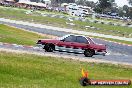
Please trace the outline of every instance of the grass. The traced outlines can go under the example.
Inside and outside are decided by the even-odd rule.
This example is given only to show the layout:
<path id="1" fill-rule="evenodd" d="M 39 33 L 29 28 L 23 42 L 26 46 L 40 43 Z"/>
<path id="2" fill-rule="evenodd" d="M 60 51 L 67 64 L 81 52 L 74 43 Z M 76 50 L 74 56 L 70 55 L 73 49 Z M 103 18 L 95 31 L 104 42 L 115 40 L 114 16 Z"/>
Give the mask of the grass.
<path id="1" fill-rule="evenodd" d="M 22 30 L 12 27 L 6 25 L 0 24 L 0 42 L 12 43 L 26 45 L 35 45 L 36 41 L 41 38 L 48 38 L 48 37 L 37 35 L 39 34 L 29 32 Z"/>
<path id="2" fill-rule="evenodd" d="M 75 61 L 68 59 L 57 58 L 38 56 L 34 55 L 22 54 L 17 54 L 4 52 L 0 52 L 0 57 L 1 55 L 0 62 L 0 87 L 3 88 L 84 88 L 82 87 L 81 87 L 78 80 L 81 76 L 81 68 L 83 68 L 89 72 L 89 78 L 94 79 L 128 79 L 132 80 L 132 68 L 127 68 L 120 66 L 111 65 L 103 64 L 99 64 L 83 62 Z M 111 86 L 89 86 L 89 88 L 111 88 Z M 128 86 L 112 86 L 112 88 L 131 88 L 132 86 L 132 85 Z"/>
<path id="3" fill-rule="evenodd" d="M 105 34 L 109 34 L 119 36 L 132 37 L 132 36 L 130 36 L 128 35 L 132 33 L 132 29 L 131 31 L 132 28 L 127 27 L 115 26 L 106 24 L 94 23 L 88 22 L 74 21 L 74 23 L 81 26 L 82 27 L 88 26 L 92 26 L 98 28 L 100 28 L 100 30 L 89 29 L 83 28 L 82 29 L 82 30 L 87 31 L 91 31 Z M 79 30 L 79 27 L 78 28 Z"/>
<path id="4" fill-rule="evenodd" d="M 65 23 L 65 19 L 61 18 L 58 19 L 58 18 L 45 17 L 40 15 L 40 12 L 39 14 L 35 12 L 32 13 L 34 14 L 26 14 L 26 11 L 25 10 L 21 10 L 9 9 L 0 8 L 1 13 L 0 14 L 1 17 L 3 17 L 15 20 L 20 20 L 32 22 L 32 21 L 36 23 L 38 23 L 50 25 L 58 26 L 63 27 L 62 23 L 63 25 Z M 5 14 L 9 13 L 8 14 L 8 15 Z M 15 13 L 17 14 L 14 14 Z"/>
<path id="5" fill-rule="evenodd" d="M 60 12 L 54 11 L 43 10 L 39 11 L 39 10 L 35 12 L 39 13 L 52 14 L 60 15 L 64 15 L 67 16 L 69 14 L 65 14 Z M 2 8 L 6 10 L 12 9 L 11 10 L 23 11 L 27 12 L 25 11 L 32 11 L 30 9 L 18 8 L 12 7 L 8 7 L 0 6 L 0 8 Z"/>
<path id="6" fill-rule="evenodd" d="M 103 20 L 109 22 L 122 24 L 123 22 L 123 24 L 132 23 L 132 21 L 128 21 L 116 19 L 108 18 L 98 18 L 96 19 L 102 21 Z"/>
<path id="7" fill-rule="evenodd" d="M 120 40 L 110 38 L 106 38 L 95 36 L 90 36 L 90 37 L 102 39 L 109 41 L 112 41 L 113 42 L 125 44 L 132 45 L 132 42 Z"/>
<path id="8" fill-rule="evenodd" d="M 31 22 L 44 24 L 54 26 L 67 28 L 71 28 L 75 30 L 81 30 L 90 32 L 94 32 L 106 34 L 110 34 L 111 35 L 128 37 L 132 38 L 132 32 L 131 28 L 127 27 L 116 26 L 103 24 L 96 23 L 86 22 L 78 21 L 74 21 L 72 22 L 76 24 L 76 26 L 70 26 L 66 24 L 67 20 L 63 18 L 62 18 L 46 17 L 42 16 L 39 14 L 35 12 L 32 12 L 34 13 L 29 15 L 25 14 L 26 10 L 20 10 L 10 9 L 0 8 L 1 11 L 0 14 L 1 17 L 7 18 L 15 20 L 20 20 L 27 21 Z M 87 30 L 85 27 L 86 26 L 93 26 L 97 28 L 100 28 L 100 30 L 96 30 L 88 28 Z M 126 44 L 131 44 L 132 42 L 122 41 L 113 39 L 113 41 L 120 42 L 122 42 Z M 106 40 L 110 40 L 112 39 L 108 39 Z M 46 13 L 48 13 L 47 11 Z"/>

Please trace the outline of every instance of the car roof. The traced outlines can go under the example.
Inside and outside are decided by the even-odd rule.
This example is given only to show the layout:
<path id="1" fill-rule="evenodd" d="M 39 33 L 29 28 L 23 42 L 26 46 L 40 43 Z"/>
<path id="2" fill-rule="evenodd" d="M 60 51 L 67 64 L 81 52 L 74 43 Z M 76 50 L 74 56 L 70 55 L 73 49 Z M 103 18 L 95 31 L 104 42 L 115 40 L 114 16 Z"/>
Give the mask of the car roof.
<path id="1" fill-rule="evenodd" d="M 59 40 L 67 37 L 72 35 L 78 37 L 76 36 L 81 36 L 87 39 L 87 37 L 82 35 L 78 35 L 72 34 L 69 34 L 65 35 L 59 38 Z"/>
<path id="2" fill-rule="evenodd" d="M 71 34 L 68 34 L 64 36 L 71 36 L 69 35 L 77 36 L 81 36 L 87 38 L 86 36 L 82 35 Z"/>

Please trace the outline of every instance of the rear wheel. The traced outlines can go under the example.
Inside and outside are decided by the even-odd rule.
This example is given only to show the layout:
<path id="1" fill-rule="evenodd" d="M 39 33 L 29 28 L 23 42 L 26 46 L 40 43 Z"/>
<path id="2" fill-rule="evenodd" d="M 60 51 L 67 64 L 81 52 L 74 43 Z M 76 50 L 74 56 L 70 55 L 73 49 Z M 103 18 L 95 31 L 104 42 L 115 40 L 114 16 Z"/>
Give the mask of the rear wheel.
<path id="1" fill-rule="evenodd" d="M 45 51 L 48 52 L 53 52 L 55 50 L 55 46 L 52 44 L 46 44 L 44 47 Z"/>
<path id="2" fill-rule="evenodd" d="M 87 57 L 92 57 L 94 55 L 95 51 L 90 49 L 88 49 L 84 51 L 84 55 Z"/>

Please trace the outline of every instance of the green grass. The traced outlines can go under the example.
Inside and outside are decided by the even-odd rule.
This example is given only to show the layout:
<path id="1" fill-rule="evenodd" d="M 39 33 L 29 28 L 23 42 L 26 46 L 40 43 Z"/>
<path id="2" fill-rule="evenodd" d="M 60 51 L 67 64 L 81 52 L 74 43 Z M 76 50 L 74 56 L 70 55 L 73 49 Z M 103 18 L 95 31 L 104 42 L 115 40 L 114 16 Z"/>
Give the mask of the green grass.
<path id="1" fill-rule="evenodd" d="M 47 37 L 38 35 L 38 34 L 33 33 L 29 32 L 19 29 L 12 27 L 6 25 L 0 24 L 0 42 L 12 43 L 26 45 L 35 45 L 36 41 L 41 38 L 49 38 Z"/>
<path id="2" fill-rule="evenodd" d="M 53 11 L 44 10 L 40 11 L 39 10 L 35 12 L 39 13 L 52 14 L 60 15 L 64 15 L 67 16 L 69 14 L 65 14 L 61 12 Z M 23 11 L 27 12 L 25 11 L 32 11 L 29 9 L 20 8 L 10 7 L 6 7 L 0 6 L 0 8 L 4 9 L 5 10 L 10 10 L 8 9 L 12 10 Z"/>
<path id="3" fill-rule="evenodd" d="M 92 26 L 98 28 L 100 28 L 100 30 L 89 29 L 81 28 L 81 30 L 87 31 L 91 31 L 105 34 L 109 34 L 119 36 L 132 37 L 132 36 L 130 36 L 128 35 L 132 33 L 132 28 L 126 27 L 116 26 L 104 24 L 97 23 L 85 22 L 78 21 L 74 21 L 75 24 L 79 25 L 78 28 L 78 30 L 80 26 L 83 27 L 88 26 Z"/>
<path id="4" fill-rule="evenodd" d="M 111 19 L 107 18 L 96 18 L 96 20 L 102 21 L 103 20 L 109 22 L 123 24 L 121 23 L 125 24 L 130 23 L 132 24 L 132 22 L 131 21 L 127 21 L 116 19 L 109 18 Z"/>
<path id="5" fill-rule="evenodd" d="M 90 36 L 90 37 L 102 39 L 109 41 L 112 41 L 113 42 L 125 44 L 132 45 L 132 42 L 120 40 L 110 38 L 106 38 L 95 36 Z"/>
<path id="6" fill-rule="evenodd" d="M 104 39 L 110 41 L 116 42 L 119 43 L 127 44 L 132 45 L 132 42 L 120 40 L 108 38 L 101 38 Z M 100 38 L 102 37 L 98 37 Z"/>
<path id="7" fill-rule="evenodd" d="M 0 88 L 82 88 L 78 81 L 81 76 L 81 68 L 83 68 L 87 71 L 89 72 L 89 78 L 92 79 L 128 79 L 132 80 L 132 68 L 126 68 L 126 67 L 104 64 L 99 64 L 83 62 L 75 61 L 68 59 L 57 58 L 38 56 L 34 55 L 22 54 L 17 54 L 4 52 L 0 52 Z M 111 86 L 88 86 L 88 88 L 111 88 Z M 131 88 L 132 86 L 132 85 L 128 86 L 112 86 L 112 88 Z"/>
<path id="8" fill-rule="evenodd" d="M 26 14 L 26 10 L 18 10 L 12 9 L 6 8 L 8 9 L 0 8 L 1 13 L 0 11 L 0 17 L 3 17 L 15 20 L 20 20 L 32 22 L 33 20 L 34 23 L 38 23 L 50 25 L 58 26 L 63 27 L 66 21 L 65 19 L 61 18 L 58 19 L 58 18 L 45 17 L 40 15 L 40 12 L 39 14 L 35 12 L 32 13 L 34 14 Z M 8 16 L 7 14 L 8 12 Z"/>

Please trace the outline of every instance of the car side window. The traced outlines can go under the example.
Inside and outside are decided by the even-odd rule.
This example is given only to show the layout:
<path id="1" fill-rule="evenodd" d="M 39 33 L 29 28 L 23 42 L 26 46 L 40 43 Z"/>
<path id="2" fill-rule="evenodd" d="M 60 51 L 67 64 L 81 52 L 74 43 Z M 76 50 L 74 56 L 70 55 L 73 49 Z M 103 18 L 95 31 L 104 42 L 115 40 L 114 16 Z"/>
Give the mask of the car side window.
<path id="1" fill-rule="evenodd" d="M 75 40 L 79 43 L 84 43 L 88 44 L 88 40 L 86 38 L 81 36 L 77 36 L 77 40 Z"/>
<path id="2" fill-rule="evenodd" d="M 76 41 L 76 37 L 73 35 L 71 35 L 67 37 L 64 39 L 64 41 L 69 42 L 75 42 Z"/>

